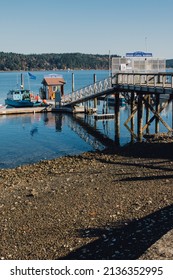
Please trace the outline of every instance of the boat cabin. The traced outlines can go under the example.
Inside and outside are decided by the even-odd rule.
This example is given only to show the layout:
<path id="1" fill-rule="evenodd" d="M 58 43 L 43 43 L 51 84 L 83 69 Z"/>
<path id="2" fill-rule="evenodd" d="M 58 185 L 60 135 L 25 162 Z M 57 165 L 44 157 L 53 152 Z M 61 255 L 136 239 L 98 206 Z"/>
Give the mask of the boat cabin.
<path id="1" fill-rule="evenodd" d="M 40 88 L 40 97 L 43 99 L 51 99 L 51 100 L 55 99 L 55 94 L 56 92 L 60 92 L 62 97 L 64 94 L 64 86 L 65 82 L 62 76 L 61 75 L 51 74 L 49 75 L 44 77 L 43 81 L 42 82 L 43 87 Z"/>
<path id="2" fill-rule="evenodd" d="M 7 99 L 16 100 L 16 101 L 21 100 L 30 100 L 30 90 L 27 90 L 22 89 L 18 90 L 10 90 L 7 95 Z"/>

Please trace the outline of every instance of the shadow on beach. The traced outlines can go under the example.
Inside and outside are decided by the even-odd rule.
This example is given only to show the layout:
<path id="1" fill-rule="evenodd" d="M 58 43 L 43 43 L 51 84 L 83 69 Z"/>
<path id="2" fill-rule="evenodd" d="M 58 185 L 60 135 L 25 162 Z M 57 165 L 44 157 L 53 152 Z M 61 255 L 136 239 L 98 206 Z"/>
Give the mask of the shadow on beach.
<path id="1" fill-rule="evenodd" d="M 140 177 L 132 176 L 127 177 L 121 181 L 139 181 L 143 180 L 144 181 L 153 180 L 169 179 L 173 178 L 173 169 L 172 165 L 173 157 L 173 143 L 148 143 L 142 142 L 144 143 L 138 143 L 126 145 L 126 146 L 113 149 L 108 149 L 104 151 L 105 154 L 114 155 L 118 155 L 129 158 L 127 162 L 123 161 L 122 162 L 118 161 L 111 161 L 111 159 L 99 159 L 102 163 L 117 164 L 124 166 L 131 166 L 145 168 L 152 171 L 156 170 L 156 171 L 160 170 L 163 173 L 158 173 L 153 175 Z M 137 161 L 130 161 L 130 158 L 137 159 Z M 140 159 L 144 159 L 146 161 L 140 160 Z"/>
<path id="2" fill-rule="evenodd" d="M 104 153 L 111 154 L 116 154 L 129 157 L 140 158 L 149 158 L 158 159 L 156 158 L 165 159 L 173 159 L 173 142 L 153 142 L 149 143 L 147 142 L 143 142 L 141 143 L 137 142 L 135 143 L 130 143 L 126 145 L 121 147 L 116 145 L 112 146 L 112 148 L 108 148 L 104 150 Z"/>
<path id="3" fill-rule="evenodd" d="M 165 234 L 170 230 L 173 229 L 173 205 L 170 205 L 151 214 L 138 220 L 134 220 L 129 222 L 123 223 L 126 225 L 120 226 L 112 224 L 112 226 L 108 228 L 94 228 L 79 230 L 79 235 L 84 238 L 89 237 L 98 237 L 98 239 L 70 253 L 66 256 L 60 259 L 65 259 L 69 260 L 72 259 L 99 260 L 103 259 L 112 260 L 133 260 L 137 259 L 153 244 L 158 240 Z"/>

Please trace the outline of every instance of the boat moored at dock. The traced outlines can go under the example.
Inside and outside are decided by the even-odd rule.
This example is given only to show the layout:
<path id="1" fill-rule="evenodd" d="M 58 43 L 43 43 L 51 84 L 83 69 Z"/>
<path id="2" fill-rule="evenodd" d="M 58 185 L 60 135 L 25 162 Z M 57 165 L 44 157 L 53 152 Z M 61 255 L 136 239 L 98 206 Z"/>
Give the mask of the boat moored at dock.
<path id="1" fill-rule="evenodd" d="M 32 101 L 32 96 L 30 90 L 26 90 L 21 88 L 22 89 L 16 90 L 10 90 L 7 95 L 7 98 L 5 100 L 5 105 L 12 107 L 18 108 L 25 107 L 36 107 L 41 106 L 42 102 L 40 102 L 37 100 Z"/>
<path id="2" fill-rule="evenodd" d="M 36 98 L 35 98 L 33 93 L 28 89 L 24 88 L 24 77 L 22 73 L 21 76 L 21 83 L 20 88 L 18 85 L 17 89 L 8 90 L 10 91 L 7 93 L 7 97 L 5 100 L 5 105 L 8 106 L 16 108 L 31 107 L 36 107 L 41 106 L 42 102 L 40 100 L 39 102 L 39 97 L 37 94 Z"/>

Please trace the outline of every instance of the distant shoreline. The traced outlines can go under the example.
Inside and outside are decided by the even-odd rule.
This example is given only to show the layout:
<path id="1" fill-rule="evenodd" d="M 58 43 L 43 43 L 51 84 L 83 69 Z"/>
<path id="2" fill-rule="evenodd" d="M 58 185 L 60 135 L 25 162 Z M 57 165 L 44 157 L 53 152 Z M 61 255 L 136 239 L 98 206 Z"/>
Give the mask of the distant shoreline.
<path id="1" fill-rule="evenodd" d="M 55 69 L 51 70 L 53 69 L 48 70 L 46 69 L 47 70 L 43 69 L 39 69 L 23 70 L 0 70 L 0 73 L 4 73 L 13 72 L 13 73 L 18 72 L 35 72 L 50 71 L 59 71 L 66 72 L 81 71 L 108 71 L 108 69 L 83 69 L 77 68 L 75 69 L 69 69 L 71 70 L 65 69 L 67 70 L 63 69 Z"/>
<path id="2" fill-rule="evenodd" d="M 25 55 L 21 54 L 9 53 L 0 52 L 0 71 L 39 71 L 37 70 L 51 71 L 56 70 L 56 71 L 72 69 L 76 70 L 83 69 L 96 69 L 109 70 L 110 55 L 101 55 L 97 54 L 97 55 L 77 53 L 53 54 L 42 54 L 36 55 L 38 54 Z M 116 54 L 112 56 L 117 56 Z"/>

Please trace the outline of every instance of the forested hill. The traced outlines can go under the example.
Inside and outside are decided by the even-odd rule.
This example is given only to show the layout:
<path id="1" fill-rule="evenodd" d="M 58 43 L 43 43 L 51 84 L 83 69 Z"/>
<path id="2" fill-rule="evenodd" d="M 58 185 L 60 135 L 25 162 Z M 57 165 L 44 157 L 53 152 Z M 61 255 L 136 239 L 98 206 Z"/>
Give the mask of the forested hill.
<path id="1" fill-rule="evenodd" d="M 21 70 L 25 71 L 38 70 L 47 70 L 66 69 L 70 68 L 71 69 L 109 69 L 109 55 L 103 55 L 95 54 L 97 55 L 89 54 L 76 53 L 48 54 L 32 54 L 28 55 L 12 53 L 8 53 L 0 52 L 0 71 L 8 71 Z M 117 56 L 116 54 L 112 56 Z"/>

